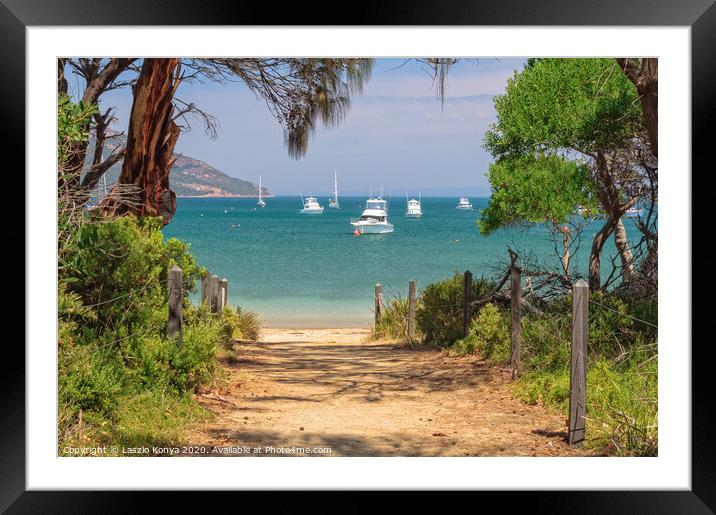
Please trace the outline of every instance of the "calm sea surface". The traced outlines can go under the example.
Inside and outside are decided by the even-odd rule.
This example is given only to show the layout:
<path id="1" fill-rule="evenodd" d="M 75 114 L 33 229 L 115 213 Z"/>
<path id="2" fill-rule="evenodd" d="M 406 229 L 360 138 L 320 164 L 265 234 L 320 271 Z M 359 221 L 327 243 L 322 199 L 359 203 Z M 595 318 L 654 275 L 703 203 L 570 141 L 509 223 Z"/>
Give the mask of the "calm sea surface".
<path id="1" fill-rule="evenodd" d="M 406 293 L 409 279 L 416 279 L 419 290 L 430 282 L 448 277 L 455 271 L 471 270 L 475 276 L 494 274 L 496 266 L 506 260 L 508 245 L 558 266 L 550 233 L 538 224 L 529 229 L 504 229 L 486 237 L 480 235 L 475 223 L 480 209 L 487 205 L 486 198 L 472 198 L 474 211 L 456 210 L 457 198 L 423 198 L 423 219 L 417 220 L 404 218 L 405 200 L 392 198 L 388 220 L 396 226 L 392 234 L 354 236 L 350 218 L 360 216 L 365 198 L 351 197 L 341 198 L 341 210 L 327 209 L 327 198 L 318 198 L 325 208 L 323 215 L 300 215 L 301 202 L 299 197 L 266 198 L 267 207 L 257 210 L 255 199 L 221 198 L 179 198 L 175 218 L 163 231 L 167 237 L 176 237 L 191 243 L 191 250 L 200 264 L 229 282 L 228 302 L 258 312 L 268 327 L 340 327 L 367 326 L 371 323 L 374 286 L 376 282 L 382 283 L 385 298 Z M 585 241 L 576 257 L 581 272 L 586 272 L 591 237 L 601 225 L 596 221 L 584 231 Z M 638 237 L 632 219 L 625 221 L 630 240 Z M 606 251 L 614 254 L 614 242 L 607 242 Z M 198 291 L 191 297 L 198 301 Z"/>

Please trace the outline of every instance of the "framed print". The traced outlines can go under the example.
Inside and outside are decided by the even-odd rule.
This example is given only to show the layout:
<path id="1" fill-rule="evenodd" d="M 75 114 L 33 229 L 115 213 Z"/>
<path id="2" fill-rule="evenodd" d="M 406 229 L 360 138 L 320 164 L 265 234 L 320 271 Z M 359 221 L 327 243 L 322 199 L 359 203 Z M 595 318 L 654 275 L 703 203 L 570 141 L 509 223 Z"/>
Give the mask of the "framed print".
<path id="1" fill-rule="evenodd" d="M 707 345 L 692 345 L 692 320 L 707 319 L 708 302 L 692 296 L 691 276 L 706 285 L 712 260 L 692 248 L 709 216 L 691 216 L 692 208 L 709 205 L 706 184 L 695 187 L 693 170 L 708 170 L 706 132 L 714 113 L 716 8 L 707 0 L 683 6 L 664 1 L 642 4 L 552 2 L 538 8 L 529 2 L 365 5 L 348 20 L 317 20 L 293 9 L 179 2 L 164 4 L 0 0 L 4 69 L 0 79 L 6 152 L 23 160 L 26 174 L 8 173 L 26 193 L 24 236 L 9 234 L 14 246 L 27 253 L 7 252 L 6 266 L 25 270 L 25 354 L 18 347 L 4 378 L 2 507 L 10 513 L 135 510 L 142 497 L 138 491 L 329 490 L 468 490 L 497 497 L 503 489 L 561 512 L 712 513 L 715 450 L 705 414 L 710 404 Z"/>

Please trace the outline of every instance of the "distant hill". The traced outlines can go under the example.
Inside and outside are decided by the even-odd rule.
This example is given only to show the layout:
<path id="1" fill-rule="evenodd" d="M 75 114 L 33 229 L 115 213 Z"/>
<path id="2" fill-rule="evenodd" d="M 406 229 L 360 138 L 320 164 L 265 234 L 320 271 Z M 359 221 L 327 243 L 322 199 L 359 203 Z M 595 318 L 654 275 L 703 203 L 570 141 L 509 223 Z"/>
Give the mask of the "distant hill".
<path id="1" fill-rule="evenodd" d="M 187 155 L 180 155 L 170 172 L 170 187 L 179 197 L 258 197 L 258 184 L 232 177 L 220 170 L 213 167 L 205 162 Z M 121 171 L 122 160 L 111 168 L 106 174 L 106 180 L 108 188 L 116 182 Z M 105 147 L 105 156 L 109 156 L 112 150 L 124 142 L 124 137 L 119 141 L 108 142 Z M 266 187 L 262 187 L 262 195 L 269 198 L 274 196 Z M 91 150 L 95 144 L 91 140 L 88 146 L 88 162 L 91 157 Z"/>

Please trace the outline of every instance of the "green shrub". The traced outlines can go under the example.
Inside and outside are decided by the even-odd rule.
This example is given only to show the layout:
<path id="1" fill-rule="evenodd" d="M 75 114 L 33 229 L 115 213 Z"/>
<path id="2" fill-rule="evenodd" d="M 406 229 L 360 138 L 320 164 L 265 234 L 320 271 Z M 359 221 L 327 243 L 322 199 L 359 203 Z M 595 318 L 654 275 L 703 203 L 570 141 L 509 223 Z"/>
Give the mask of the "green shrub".
<path id="1" fill-rule="evenodd" d="M 416 324 L 422 335 L 423 342 L 440 347 L 449 347 L 462 337 L 462 310 L 464 275 L 457 272 L 452 278 L 430 284 L 423 289 L 420 295 L 420 301 L 417 305 L 416 312 Z M 486 295 L 494 289 L 494 283 L 483 278 L 473 279 L 472 298 L 477 299 Z"/>
<path id="2" fill-rule="evenodd" d="M 456 352 L 462 354 L 471 354 L 477 352 L 483 357 L 497 363 L 509 362 L 510 356 L 510 323 L 507 313 L 490 303 L 483 306 L 479 311 L 477 317 L 471 321 L 470 329 L 467 337 L 456 342 L 453 347 Z"/>
<path id="3" fill-rule="evenodd" d="M 639 314 L 639 318 L 656 325 L 656 311 L 655 302 L 639 299 L 620 298 L 612 295 L 596 294 L 591 298 L 602 306 L 590 302 L 587 383 L 587 446 L 613 454 L 629 456 L 653 456 L 658 452 L 657 349 L 656 332 L 653 327 L 634 320 L 633 307 Z M 571 298 L 567 296 L 550 303 L 542 317 L 526 316 L 522 318 L 522 358 L 525 370 L 515 385 L 515 393 L 525 401 L 555 407 L 568 417 L 571 328 Z"/>
<path id="4" fill-rule="evenodd" d="M 571 315 L 564 312 L 556 313 L 552 310 L 547 310 L 543 316 L 538 317 L 531 315 L 522 317 L 521 344 L 521 359 L 525 370 L 551 371 L 568 369 L 569 365 L 572 331 Z"/>
<path id="5" fill-rule="evenodd" d="M 190 392 L 211 383 L 218 375 L 217 352 L 237 328 L 254 335 L 258 330 L 258 322 L 254 314 L 237 312 L 232 318 L 215 316 L 205 307 L 193 308 L 187 296 L 205 270 L 198 267 L 186 244 L 175 239 L 165 240 L 160 230 L 162 224 L 156 219 L 139 219 L 129 216 L 103 221 L 85 212 L 82 224 L 74 227 L 59 264 L 58 317 L 58 433 L 61 446 L 78 438 L 119 438 L 132 440 L 127 428 L 139 429 L 141 417 L 146 417 L 148 425 L 159 424 L 157 415 L 136 405 L 138 398 L 158 399 L 165 405 L 183 405 L 190 397 Z M 168 269 L 176 264 L 183 269 L 184 305 L 183 343 L 181 347 L 166 335 L 168 311 L 166 282 Z M 121 427 L 127 416 L 134 421 Z M 177 418 L 188 423 L 191 417 Z"/>
<path id="6" fill-rule="evenodd" d="M 224 330 L 222 337 L 225 341 L 229 342 L 235 339 L 243 339 L 255 341 L 259 339 L 261 326 L 261 320 L 255 312 L 249 310 L 245 310 L 238 306 L 234 309 L 225 305 L 221 319 Z"/>
<path id="7" fill-rule="evenodd" d="M 383 306 L 378 324 L 374 326 L 371 336 L 372 339 L 391 339 L 398 340 L 403 342 L 408 340 L 407 322 L 408 314 L 408 299 L 398 295 Z"/>
<path id="8" fill-rule="evenodd" d="M 151 455 L 152 446 L 165 447 L 178 447 L 185 441 L 189 429 L 194 423 L 210 420 L 213 415 L 196 403 L 190 394 L 176 395 L 169 395 L 158 387 L 144 391 L 123 401 L 116 415 L 116 422 L 102 426 L 97 430 L 96 439 L 99 443 L 133 448 L 148 447 L 149 451 L 140 455 Z"/>

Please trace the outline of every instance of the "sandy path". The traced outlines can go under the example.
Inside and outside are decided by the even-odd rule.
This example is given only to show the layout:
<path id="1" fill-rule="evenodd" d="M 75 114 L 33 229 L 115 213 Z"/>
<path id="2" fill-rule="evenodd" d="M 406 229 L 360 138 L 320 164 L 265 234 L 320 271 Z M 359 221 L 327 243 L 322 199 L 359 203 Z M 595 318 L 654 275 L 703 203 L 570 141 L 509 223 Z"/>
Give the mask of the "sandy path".
<path id="1" fill-rule="evenodd" d="M 330 456 L 549 456 L 586 455 L 584 451 L 572 450 L 563 442 L 565 422 L 562 418 L 511 398 L 506 380 L 500 372 L 475 357 L 447 357 L 436 351 L 400 349 L 389 343 L 361 343 L 368 333 L 363 329 L 290 330 L 266 329 L 260 343 L 237 343 L 238 362 L 226 365 L 230 380 L 226 389 L 197 396 L 202 405 L 216 413 L 215 420 L 197 429 L 190 437 L 190 444 L 206 447 L 208 453 L 220 451 L 243 455 L 247 452 L 235 448 L 250 447 L 252 455 L 266 455 L 266 446 L 270 455 L 305 455 L 299 448 L 330 448 Z M 262 448 L 261 454 L 255 453 L 254 448 Z"/>

